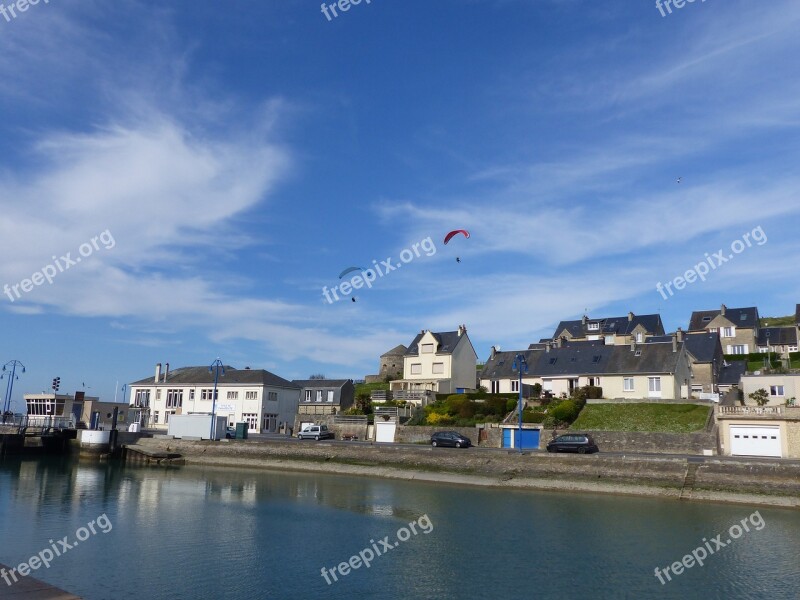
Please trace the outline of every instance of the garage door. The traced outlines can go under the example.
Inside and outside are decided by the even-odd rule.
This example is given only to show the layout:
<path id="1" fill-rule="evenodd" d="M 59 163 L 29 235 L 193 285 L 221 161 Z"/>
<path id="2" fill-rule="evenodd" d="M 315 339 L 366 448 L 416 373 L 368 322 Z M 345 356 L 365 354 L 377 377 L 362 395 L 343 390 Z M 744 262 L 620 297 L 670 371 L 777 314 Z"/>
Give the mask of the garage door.
<path id="1" fill-rule="evenodd" d="M 375 423 L 376 429 L 376 442 L 393 443 L 395 438 L 396 423 L 392 421 L 393 422 L 381 422 Z"/>
<path id="2" fill-rule="evenodd" d="M 758 426 L 730 426 L 731 455 L 758 456 L 782 457 L 781 449 L 780 428 L 776 426 L 772 427 Z"/>

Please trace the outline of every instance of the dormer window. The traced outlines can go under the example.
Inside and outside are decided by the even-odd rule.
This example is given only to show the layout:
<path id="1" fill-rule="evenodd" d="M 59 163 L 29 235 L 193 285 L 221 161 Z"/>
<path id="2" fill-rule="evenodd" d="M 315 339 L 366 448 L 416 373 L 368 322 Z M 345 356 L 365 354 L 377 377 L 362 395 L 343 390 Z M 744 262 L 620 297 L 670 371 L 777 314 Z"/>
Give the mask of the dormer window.
<path id="1" fill-rule="evenodd" d="M 642 355 L 642 351 L 641 349 L 637 349 L 635 352 L 635 356 L 638 357 Z"/>
<path id="2" fill-rule="evenodd" d="M 434 351 L 434 345 L 431 343 L 421 344 L 421 352 L 424 353 L 433 353 Z"/>
<path id="3" fill-rule="evenodd" d="M 636 335 L 636 339 L 637 343 L 642 343 L 643 341 L 643 334 L 642 332 L 638 332 Z"/>
<path id="4" fill-rule="evenodd" d="M 599 323 L 589 323 L 587 328 L 588 328 L 589 331 L 598 331 L 599 329 Z"/>
<path id="5" fill-rule="evenodd" d="M 702 318 L 703 323 L 704 322 L 709 322 L 713 319 L 709 316 L 706 316 Z"/>
<path id="6" fill-rule="evenodd" d="M 740 316 L 740 320 L 742 321 L 747 320 L 747 315 L 746 313 L 742 313 Z"/>

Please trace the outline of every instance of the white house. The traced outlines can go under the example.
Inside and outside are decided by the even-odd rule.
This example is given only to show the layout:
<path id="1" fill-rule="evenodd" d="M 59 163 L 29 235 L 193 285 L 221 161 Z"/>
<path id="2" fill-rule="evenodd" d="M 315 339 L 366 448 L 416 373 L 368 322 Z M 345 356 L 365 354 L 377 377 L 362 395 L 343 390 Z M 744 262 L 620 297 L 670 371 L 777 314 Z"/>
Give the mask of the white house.
<path id="1" fill-rule="evenodd" d="M 466 326 L 460 325 L 456 331 L 436 333 L 428 330 L 422 330 L 410 344 L 403 357 L 403 378 L 390 382 L 390 388 L 396 398 L 405 397 L 414 401 L 416 396 L 422 396 L 426 391 L 430 394 L 441 393 L 457 393 L 474 390 L 476 386 L 476 376 L 477 354 L 467 334 Z"/>
<path id="2" fill-rule="evenodd" d="M 247 422 L 250 433 L 277 432 L 284 428 L 292 426 L 299 402 L 300 388 L 291 382 L 265 370 L 241 369 L 226 366 L 219 369 L 214 410 L 215 414 L 227 416 L 229 426 L 239 422 Z M 168 362 L 163 373 L 159 362 L 156 366 L 155 375 L 129 384 L 131 408 L 140 408 L 142 425 L 149 428 L 167 429 L 170 416 L 174 414 L 211 413 L 215 374 L 207 366 L 197 367 L 185 367 L 170 371 Z"/>

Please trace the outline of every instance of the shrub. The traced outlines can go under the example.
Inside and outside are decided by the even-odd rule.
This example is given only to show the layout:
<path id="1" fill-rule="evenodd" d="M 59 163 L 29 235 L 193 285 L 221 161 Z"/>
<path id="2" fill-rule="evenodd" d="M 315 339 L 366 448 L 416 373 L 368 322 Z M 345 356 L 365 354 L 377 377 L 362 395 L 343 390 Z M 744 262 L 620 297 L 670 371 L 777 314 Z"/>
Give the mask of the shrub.
<path id="1" fill-rule="evenodd" d="M 518 400 L 511 399 L 507 399 L 509 400 L 506 400 L 505 411 L 507 413 L 516 410 L 518 404 Z"/>
<path id="2" fill-rule="evenodd" d="M 564 400 L 554 407 L 550 409 L 548 413 L 555 421 L 569 424 L 573 422 L 578 416 L 580 409 L 577 403 L 572 400 Z"/>
<path id="3" fill-rule="evenodd" d="M 426 423 L 433 426 L 452 425 L 455 423 L 455 419 L 449 415 L 433 412 L 427 416 Z"/>
<path id="4" fill-rule="evenodd" d="M 762 388 L 748 395 L 750 398 L 755 401 L 758 406 L 764 406 L 769 400 L 769 395 L 767 391 L 763 388 Z"/>
<path id="5" fill-rule="evenodd" d="M 540 398 L 542 391 L 542 386 L 540 383 L 536 383 L 531 386 L 532 397 L 536 398 Z"/>
<path id="6" fill-rule="evenodd" d="M 448 396 L 444 404 L 446 413 L 452 416 L 457 416 L 468 419 L 473 417 L 476 411 L 475 402 L 471 401 L 465 394 L 456 394 Z"/>
<path id="7" fill-rule="evenodd" d="M 523 413 L 523 423 L 543 423 L 547 417 L 547 414 L 543 412 L 525 411 Z"/>

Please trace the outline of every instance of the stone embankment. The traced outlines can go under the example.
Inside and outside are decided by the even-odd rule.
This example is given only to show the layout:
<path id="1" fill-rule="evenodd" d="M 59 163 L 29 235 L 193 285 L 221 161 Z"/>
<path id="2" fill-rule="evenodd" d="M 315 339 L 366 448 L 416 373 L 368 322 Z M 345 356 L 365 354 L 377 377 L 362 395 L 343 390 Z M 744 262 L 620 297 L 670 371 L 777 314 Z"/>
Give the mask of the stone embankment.
<path id="1" fill-rule="evenodd" d="M 204 442 L 154 438 L 140 440 L 137 445 L 155 452 L 179 453 L 188 465 L 205 465 L 225 467 L 244 467 L 382 477 L 487 486 L 562 491 L 582 491 L 800 507 L 800 462 L 756 459 L 752 460 L 710 457 L 689 459 L 665 456 L 637 455 L 575 455 L 535 452 L 520 454 L 514 451 L 474 448 L 463 450 L 364 443 L 342 443 L 282 441 L 248 441 Z"/>

